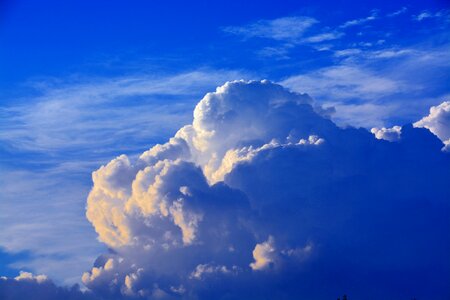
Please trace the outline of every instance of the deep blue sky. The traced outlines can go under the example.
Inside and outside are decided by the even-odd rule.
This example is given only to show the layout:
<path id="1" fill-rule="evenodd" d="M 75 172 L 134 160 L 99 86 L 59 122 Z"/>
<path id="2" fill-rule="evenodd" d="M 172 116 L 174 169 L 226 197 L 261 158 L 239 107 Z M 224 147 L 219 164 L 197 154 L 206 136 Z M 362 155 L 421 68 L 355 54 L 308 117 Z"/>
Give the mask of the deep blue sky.
<path id="1" fill-rule="evenodd" d="M 247 45 L 239 46 L 228 36 L 221 34 L 220 27 L 242 25 L 263 19 L 273 19 L 287 16 L 306 15 L 316 18 L 328 26 L 337 26 L 351 19 L 366 17 L 372 9 L 379 9 L 381 14 L 391 13 L 405 7 L 410 9 L 407 15 L 392 22 L 379 21 L 374 25 L 376 31 L 395 30 L 398 38 L 395 42 L 400 44 L 420 42 L 416 33 L 411 30 L 411 23 L 407 28 L 404 19 L 409 19 L 410 15 L 425 10 L 438 11 L 447 7 L 447 1 L 365 1 L 363 5 L 356 5 L 350 1 L 283 1 L 282 5 L 275 1 L 237 1 L 233 2 L 213 1 L 135 1 L 131 4 L 120 1 L 2 1 L 2 17 L 0 31 L 1 44 L 0 55 L 2 89 L 9 91 L 16 90 L 17 85 L 33 77 L 48 76 L 67 76 L 73 73 L 94 74 L 123 74 L 123 68 L 128 69 L 133 67 L 132 62 L 140 66 L 162 59 L 166 59 L 162 67 L 170 69 L 191 68 L 203 65 L 222 68 L 250 68 L 258 71 L 263 70 L 271 76 L 273 71 L 268 70 L 268 62 L 252 59 L 251 50 Z M 275 72 L 274 77 L 285 76 L 285 72 Z M 303 53 L 304 60 L 308 60 L 308 53 Z"/>
<path id="2" fill-rule="evenodd" d="M 366 127 L 399 125 L 416 121 L 427 113 L 428 107 L 441 103 L 449 94 L 450 44 L 449 27 L 449 1 L 364 1 L 364 5 L 354 1 L 186 1 L 1 1 L 0 8 L 0 187 L 3 194 L 0 204 L 0 275 L 12 276 L 22 269 L 54 275 L 62 282 L 77 282 L 76 274 L 90 266 L 92 261 L 103 249 L 84 217 L 85 199 L 90 187 L 90 172 L 120 153 L 134 155 L 169 137 L 182 125 L 190 121 L 194 105 L 207 92 L 226 81 L 236 79 L 271 79 L 299 92 L 307 92 L 320 103 L 336 108 L 335 120 L 340 124 Z M 62 228 L 76 228 L 68 237 Z M 298 27 L 306 26 L 304 30 L 289 32 Z M 50 251 L 48 244 L 57 245 Z"/>

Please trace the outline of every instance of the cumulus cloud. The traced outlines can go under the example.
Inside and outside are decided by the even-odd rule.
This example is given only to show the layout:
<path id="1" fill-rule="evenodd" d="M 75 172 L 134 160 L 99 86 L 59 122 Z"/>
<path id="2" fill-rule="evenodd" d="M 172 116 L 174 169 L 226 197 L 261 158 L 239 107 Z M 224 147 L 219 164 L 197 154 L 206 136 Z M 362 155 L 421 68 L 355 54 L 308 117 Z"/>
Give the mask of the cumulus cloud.
<path id="1" fill-rule="evenodd" d="M 42 283 L 48 281 L 48 277 L 47 276 L 42 274 L 40 275 L 33 275 L 33 274 L 29 272 L 21 271 L 18 277 L 13 278 L 17 281 L 27 280 L 30 281 L 34 281 L 38 283 Z"/>
<path id="2" fill-rule="evenodd" d="M 450 151 L 450 101 L 445 101 L 439 105 L 431 107 L 430 110 L 429 115 L 414 123 L 414 127 L 423 127 L 428 129 L 440 138 L 445 145 L 443 149 L 445 151 Z"/>
<path id="3" fill-rule="evenodd" d="M 66 299 L 75 300 L 101 300 L 101 298 L 92 294 L 91 292 L 82 292 L 77 284 L 71 287 L 58 287 L 45 275 L 36 275 L 21 270 L 20 275 L 14 278 L 0 277 L 0 299 L 17 300 L 29 299 L 56 300 Z"/>
<path id="4" fill-rule="evenodd" d="M 276 252 L 274 239 L 271 235 L 267 241 L 256 245 L 253 251 L 253 255 L 254 261 L 250 265 L 253 270 L 263 270 L 271 266 L 271 264 L 274 264 L 276 257 Z"/>
<path id="5" fill-rule="evenodd" d="M 401 126 L 394 126 L 391 128 L 384 128 L 386 127 L 381 128 L 377 128 L 375 127 L 371 129 L 371 133 L 373 133 L 377 139 L 383 139 L 389 141 L 397 141 L 400 139 L 401 135 Z"/>
<path id="6" fill-rule="evenodd" d="M 97 295 L 107 298 L 184 299 L 234 299 L 267 297 L 279 299 L 296 297 L 313 298 L 331 298 L 343 292 L 350 293 L 356 297 L 388 295 L 393 298 L 423 295 L 430 290 L 441 296 L 449 296 L 445 286 L 450 277 L 449 240 L 445 234 L 450 222 L 449 191 L 445 188 L 450 174 L 450 156 L 440 151 L 442 144 L 429 130 L 408 125 L 371 130 L 338 127 L 327 117 L 326 110 L 316 106 L 308 95 L 295 93 L 268 81 L 231 81 L 207 94 L 195 107 L 193 124 L 184 126 L 167 143 L 154 146 L 136 159 L 121 155 L 93 173 L 93 187 L 88 197 L 87 216 L 101 239 L 111 250 L 97 259 L 92 270 L 83 275 L 83 283 Z M 395 286 L 391 281 L 403 277 Z"/>

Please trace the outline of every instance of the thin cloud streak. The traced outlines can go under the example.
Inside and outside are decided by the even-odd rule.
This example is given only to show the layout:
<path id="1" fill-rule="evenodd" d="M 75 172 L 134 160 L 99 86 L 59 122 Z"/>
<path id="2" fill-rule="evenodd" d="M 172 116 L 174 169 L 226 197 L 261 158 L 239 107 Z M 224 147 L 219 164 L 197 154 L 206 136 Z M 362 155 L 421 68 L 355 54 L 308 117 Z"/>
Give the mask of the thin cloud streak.
<path id="1" fill-rule="evenodd" d="M 294 42 L 302 37 L 307 29 L 319 22 L 315 19 L 310 17 L 299 16 L 297 17 L 286 17 L 270 20 L 262 20 L 242 26 L 230 26 L 222 28 L 223 32 L 240 36 L 246 39 L 251 38 L 266 38 L 281 41 L 289 41 Z"/>
<path id="2" fill-rule="evenodd" d="M 171 131 L 190 120 L 190 111 L 198 94 L 227 80 L 242 76 L 237 71 L 195 71 L 172 76 L 157 77 L 145 75 L 108 79 L 98 79 L 96 83 L 82 82 L 57 86 L 47 86 L 41 87 L 43 95 L 33 99 L 22 99 L 22 104 L 0 107 L 1 122 L 0 141 L 13 148 L 28 151 L 54 152 L 75 149 L 90 149 L 95 142 L 102 149 L 120 140 L 131 139 L 145 140 L 172 133 Z M 148 129 L 137 131 L 138 126 Z"/>

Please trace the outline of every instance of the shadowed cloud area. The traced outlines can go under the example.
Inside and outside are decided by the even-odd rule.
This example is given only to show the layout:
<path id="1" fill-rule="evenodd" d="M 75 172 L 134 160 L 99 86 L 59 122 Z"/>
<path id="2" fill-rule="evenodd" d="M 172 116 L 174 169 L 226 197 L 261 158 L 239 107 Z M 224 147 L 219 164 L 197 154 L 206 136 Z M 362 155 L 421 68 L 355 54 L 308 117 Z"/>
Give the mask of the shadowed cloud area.
<path id="1" fill-rule="evenodd" d="M 316 105 L 308 95 L 295 93 L 268 81 L 231 81 L 207 94 L 195 107 L 193 124 L 183 126 L 166 144 L 156 145 L 136 158 L 121 155 L 93 173 L 93 186 L 87 201 L 87 218 L 95 228 L 99 239 L 111 250 L 97 258 L 92 269 L 82 275 L 82 281 L 90 291 L 82 292 L 76 287 L 69 289 L 57 287 L 46 278 L 23 273 L 22 278 L 0 280 L 0 298 L 21 299 L 33 291 L 36 299 L 332 299 L 345 292 L 355 299 L 373 298 L 394 299 L 445 299 L 449 297 L 450 265 L 450 201 L 450 156 L 448 150 L 450 116 L 448 101 L 430 110 L 430 115 L 412 125 L 372 129 L 340 128 L 329 119 L 333 111 Z"/>

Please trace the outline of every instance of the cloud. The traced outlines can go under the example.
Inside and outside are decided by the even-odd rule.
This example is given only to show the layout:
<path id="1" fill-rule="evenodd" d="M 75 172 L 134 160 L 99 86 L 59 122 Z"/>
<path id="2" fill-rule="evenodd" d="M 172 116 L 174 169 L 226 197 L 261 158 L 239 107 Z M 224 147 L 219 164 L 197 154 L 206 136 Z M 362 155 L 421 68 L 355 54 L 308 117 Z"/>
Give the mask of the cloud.
<path id="1" fill-rule="evenodd" d="M 221 29 L 226 33 L 239 36 L 245 39 L 258 38 L 265 39 L 279 44 L 266 46 L 256 52 L 263 57 L 272 57 L 281 60 L 285 60 L 290 59 L 289 52 L 300 45 L 308 45 L 312 47 L 318 47 L 315 45 L 325 42 L 340 39 L 345 34 L 336 30 L 332 30 L 327 27 L 319 31 L 313 27 L 320 22 L 314 18 L 303 16 L 297 16 L 293 17 L 286 17 L 270 20 L 262 20 L 242 26 L 228 26 Z M 322 44 L 319 48 L 323 48 Z"/>
<path id="2" fill-rule="evenodd" d="M 378 127 L 390 127 L 396 124 L 416 120 L 421 117 L 420 112 L 437 103 L 448 93 L 444 83 L 449 66 L 448 46 L 444 45 L 430 49 L 419 45 L 404 47 L 392 47 L 380 45 L 373 49 L 365 49 L 354 46 L 332 51 L 336 63 L 332 65 L 310 70 L 284 78 L 280 83 L 295 91 L 306 92 L 324 106 L 334 106 L 336 110 L 332 118 L 340 125 L 362 126 L 367 128 Z M 405 101 L 409 103 L 408 107 L 404 105 Z"/>
<path id="3" fill-rule="evenodd" d="M 380 128 L 376 128 L 376 127 L 371 129 L 371 133 L 373 133 L 377 139 L 381 139 L 389 141 L 396 141 L 400 140 L 401 136 L 401 127 L 399 126 L 394 126 L 391 128 L 384 128 L 386 127 Z"/>
<path id="4" fill-rule="evenodd" d="M 219 273 L 228 274 L 232 274 L 238 272 L 238 267 L 234 266 L 230 269 L 229 269 L 225 266 L 220 266 L 208 264 L 199 264 L 192 273 L 191 272 L 190 278 L 194 278 L 200 280 L 209 274 Z"/>
<path id="5" fill-rule="evenodd" d="M 429 19 L 443 18 L 448 20 L 449 16 L 449 11 L 447 10 L 441 10 L 434 13 L 427 10 L 425 10 L 420 13 L 420 14 L 412 16 L 412 19 L 420 22 L 424 20 Z"/>
<path id="6" fill-rule="evenodd" d="M 388 14 L 387 13 L 387 17 L 393 17 L 406 13 L 407 9 L 408 11 L 407 7 L 402 7 L 402 8 L 392 13 Z"/>
<path id="7" fill-rule="evenodd" d="M 28 272 L 20 272 L 20 275 L 14 278 L 0 277 L 0 298 L 3 299 L 13 300 L 32 299 L 58 300 L 62 299 L 79 300 L 102 300 L 89 292 L 82 292 L 77 284 L 71 287 L 58 287 L 44 275 L 34 275 Z"/>
<path id="8" fill-rule="evenodd" d="M 381 129 L 381 137 L 401 131 L 395 142 L 377 139 L 365 129 L 341 128 L 335 125 L 308 95 L 295 93 L 268 81 L 231 81 L 206 96 L 195 106 L 193 123 L 183 127 L 166 143 L 154 146 L 136 159 L 121 155 L 93 173 L 93 186 L 88 198 L 86 215 L 102 240 L 111 250 L 98 257 L 92 270 L 83 274 L 83 281 L 92 292 L 108 299 L 133 297 L 151 299 L 196 298 L 200 299 L 311 298 L 329 298 L 344 292 L 360 298 L 369 294 L 377 298 L 387 294 L 392 299 L 414 296 L 424 297 L 432 290 L 435 297 L 448 297 L 450 239 L 446 235 L 450 217 L 449 193 L 446 183 L 450 177 L 450 156 L 440 151 L 443 143 L 428 130 L 407 125 L 395 129 Z"/>
<path id="9" fill-rule="evenodd" d="M 439 137 L 445 145 L 443 150 L 448 151 L 450 150 L 450 101 L 446 101 L 436 106 L 431 107 L 429 115 L 414 123 L 414 127 L 423 127 L 429 129 L 433 133 Z"/>
<path id="10" fill-rule="evenodd" d="M 270 20 L 262 20 L 242 26 L 231 26 L 222 28 L 224 32 L 240 36 L 247 39 L 250 38 L 263 38 L 281 41 L 294 41 L 299 39 L 303 36 L 305 31 L 318 22 L 316 19 L 309 17 L 300 16 L 296 17 L 286 17 Z"/>
<path id="11" fill-rule="evenodd" d="M 89 191 L 89 186 L 83 184 L 76 180 L 77 176 L 66 170 L 56 172 L 44 170 L 25 171 L 13 170 L 3 167 L 0 177 L 2 188 L 2 194 L 0 204 L 0 222 L 2 226 L 0 233 L 0 248 L 8 253 L 21 254 L 18 259 L 7 266 L 16 269 L 26 269 L 38 273 L 43 273 L 56 280 L 58 284 L 73 284 L 80 281 L 80 275 L 104 249 L 104 246 L 95 241 L 95 234 L 83 216 L 86 196 Z M 89 164 L 89 168 L 95 168 L 95 164 Z"/>
<path id="12" fill-rule="evenodd" d="M 303 40 L 304 42 L 313 43 L 319 43 L 321 42 L 333 40 L 341 38 L 344 34 L 340 32 L 328 32 L 326 33 L 319 34 L 312 36 L 308 37 Z"/>
<path id="13" fill-rule="evenodd" d="M 18 277 L 13 278 L 17 281 L 34 281 L 38 283 L 42 283 L 47 281 L 49 280 L 47 276 L 42 274 L 40 275 L 33 275 L 32 273 L 28 272 L 21 271 Z"/>
<path id="14" fill-rule="evenodd" d="M 282 84 L 296 91 L 304 91 L 314 96 L 314 97 L 340 99 L 348 98 L 371 99 L 392 93 L 398 91 L 402 88 L 402 84 L 398 81 L 379 75 L 374 72 L 355 65 L 337 65 L 310 72 L 309 74 L 293 76 L 283 81 Z"/>
<path id="15" fill-rule="evenodd" d="M 276 256 L 275 242 L 272 236 L 270 236 L 267 241 L 260 244 L 256 244 L 255 249 L 254 247 L 253 254 L 254 262 L 251 263 L 250 266 L 253 270 L 263 270 L 269 267 L 275 262 Z"/>
<path id="16" fill-rule="evenodd" d="M 377 10 L 373 10 L 370 16 L 363 18 L 358 19 L 350 20 L 341 25 L 340 28 L 346 28 L 358 25 L 364 24 L 370 21 L 376 20 L 378 17 L 378 12 Z"/>
<path id="17" fill-rule="evenodd" d="M 236 71 L 213 71 L 209 69 L 200 70 L 169 75 L 129 74 L 112 78 L 67 78 L 63 80 L 43 79 L 33 84 L 33 93 L 24 98 L 5 99 L 0 106 L 0 155 L 2 159 L 0 166 L 0 188 L 2 192 L 0 204 L 0 249 L 15 254 L 25 254 L 7 265 L 9 269 L 26 269 L 36 273 L 45 273 L 59 284 L 81 283 L 80 274 L 87 269 L 98 254 L 106 248 L 96 240 L 94 231 L 84 216 L 86 196 L 90 189 L 89 177 L 91 172 L 117 154 L 123 152 L 130 154 L 141 152 L 149 146 L 172 134 L 182 125 L 191 121 L 194 101 L 204 93 L 223 81 L 242 76 Z"/>
<path id="18" fill-rule="evenodd" d="M 1 125 L 5 129 L 0 132 L 0 141 L 16 150 L 52 153 L 89 150 L 92 154 L 92 146 L 98 146 L 97 152 L 121 141 L 129 144 L 156 137 L 154 132 L 167 133 L 189 121 L 190 117 L 188 112 L 195 103 L 194 100 L 209 89 L 224 81 L 241 76 L 238 71 L 224 71 L 198 70 L 179 74 L 156 77 L 144 74 L 138 74 L 108 79 L 98 78 L 59 83 L 54 83 L 50 80 L 35 84 L 37 96 L 26 99 L 16 99 L 15 104 L 0 106 Z M 151 125 L 152 130 L 135 130 L 143 127 L 143 124 Z M 134 141 L 129 140 L 132 135 Z"/>

